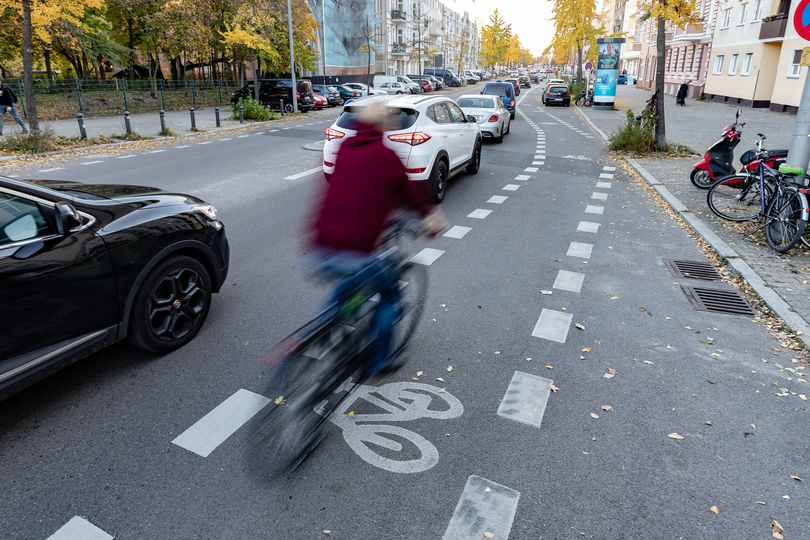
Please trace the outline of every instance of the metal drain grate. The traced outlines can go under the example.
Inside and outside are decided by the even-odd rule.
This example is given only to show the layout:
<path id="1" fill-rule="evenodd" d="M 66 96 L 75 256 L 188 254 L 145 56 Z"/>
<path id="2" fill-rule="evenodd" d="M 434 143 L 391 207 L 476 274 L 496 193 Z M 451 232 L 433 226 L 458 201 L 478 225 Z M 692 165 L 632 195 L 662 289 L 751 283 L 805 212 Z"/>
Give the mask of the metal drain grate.
<path id="1" fill-rule="evenodd" d="M 755 312 L 738 292 L 734 290 L 705 288 L 701 287 L 692 287 L 681 285 L 681 288 L 695 309 L 710 312 L 754 316 Z"/>
<path id="2" fill-rule="evenodd" d="M 722 277 L 710 263 L 700 261 L 663 259 L 664 261 L 671 270 L 679 277 L 709 281 L 721 281 Z"/>

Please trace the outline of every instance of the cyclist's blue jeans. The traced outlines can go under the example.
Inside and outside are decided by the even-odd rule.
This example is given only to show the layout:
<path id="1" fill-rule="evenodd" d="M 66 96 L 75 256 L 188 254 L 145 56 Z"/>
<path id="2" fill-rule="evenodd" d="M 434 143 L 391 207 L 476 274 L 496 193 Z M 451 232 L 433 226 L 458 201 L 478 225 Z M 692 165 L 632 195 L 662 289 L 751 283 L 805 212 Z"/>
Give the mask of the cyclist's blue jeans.
<path id="1" fill-rule="evenodd" d="M 376 337 L 375 349 L 368 367 L 369 375 L 376 374 L 392 360 L 393 330 L 399 310 L 400 298 L 398 282 L 393 263 L 379 259 L 374 256 L 358 252 L 316 249 L 312 258 L 316 272 L 323 277 L 340 280 L 328 299 L 325 307 L 331 307 L 345 301 L 345 296 L 361 284 L 369 284 L 370 288 L 379 294 L 380 299 L 374 311 L 371 324 Z"/>

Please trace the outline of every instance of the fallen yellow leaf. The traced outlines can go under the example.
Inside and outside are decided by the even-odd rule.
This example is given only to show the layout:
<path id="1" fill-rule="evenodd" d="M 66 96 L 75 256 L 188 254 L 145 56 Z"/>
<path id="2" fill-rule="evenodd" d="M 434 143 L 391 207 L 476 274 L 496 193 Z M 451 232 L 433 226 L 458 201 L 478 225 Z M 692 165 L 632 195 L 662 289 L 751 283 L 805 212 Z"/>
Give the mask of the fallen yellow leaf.
<path id="1" fill-rule="evenodd" d="M 610 300 L 616 300 L 620 299 L 620 297 L 615 295 L 610 297 Z"/>
<path id="2" fill-rule="evenodd" d="M 797 481 L 802 482 L 803 480 L 799 476 L 795 475 L 791 475 L 791 478 Z"/>
<path id="3" fill-rule="evenodd" d="M 669 434 L 668 433 L 668 437 L 672 439 L 679 440 L 683 440 L 686 438 L 676 432 L 674 432 Z"/>
<path id="4" fill-rule="evenodd" d="M 352 410 L 347 413 L 347 416 L 352 418 L 355 417 L 355 412 Z"/>
<path id="5" fill-rule="evenodd" d="M 799 398 L 802 400 L 806 401 L 808 399 L 806 395 L 804 394 L 799 394 Z"/>
<path id="6" fill-rule="evenodd" d="M 551 382 L 550 387 L 551 392 L 555 393 L 559 391 L 559 388 L 555 385 L 552 383 Z"/>
<path id="7" fill-rule="evenodd" d="M 483 534 L 484 537 L 489 539 L 494 538 L 495 534 L 489 531 L 485 531 Z"/>
<path id="8" fill-rule="evenodd" d="M 273 400 L 276 405 L 281 405 L 285 403 L 286 401 L 287 400 L 283 397 L 285 396 L 279 396 Z"/>
<path id="9" fill-rule="evenodd" d="M 454 366 L 450 365 L 447 368 L 447 372 L 452 372 L 454 368 L 452 367 Z"/>
<path id="10" fill-rule="evenodd" d="M 331 535 L 331 529 L 324 529 L 323 532 L 324 535 Z"/>
<path id="11" fill-rule="evenodd" d="M 580 330 L 584 330 L 585 328 L 585 326 L 584 325 L 580 323 L 576 323 L 575 326 L 576 328 Z"/>
<path id="12" fill-rule="evenodd" d="M 581 352 L 591 352 L 592 349 L 589 347 L 583 347 L 581 350 Z"/>
<path id="13" fill-rule="evenodd" d="M 553 369 L 553 366 L 550 364 L 548 362 L 545 366 L 546 369 Z"/>
<path id="14" fill-rule="evenodd" d="M 717 506 L 715 505 L 714 505 L 710 507 L 710 511 L 715 514 L 719 514 L 719 510 Z"/>
<path id="15" fill-rule="evenodd" d="M 613 412 L 614 408 L 610 405 L 602 405 L 600 409 L 606 412 Z"/>
<path id="16" fill-rule="evenodd" d="M 780 523 L 776 519 L 772 519 L 771 527 L 772 529 L 772 536 L 778 540 L 784 540 L 783 529 Z"/>

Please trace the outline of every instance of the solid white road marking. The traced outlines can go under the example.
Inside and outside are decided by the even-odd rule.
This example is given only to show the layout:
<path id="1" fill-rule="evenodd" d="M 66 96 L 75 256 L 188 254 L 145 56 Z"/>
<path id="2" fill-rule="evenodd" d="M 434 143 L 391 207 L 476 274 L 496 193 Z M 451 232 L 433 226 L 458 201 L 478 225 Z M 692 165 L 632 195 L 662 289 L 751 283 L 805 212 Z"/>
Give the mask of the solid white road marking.
<path id="1" fill-rule="evenodd" d="M 323 166 L 319 166 L 314 168 L 295 174 L 285 177 L 284 180 L 294 180 L 308 176 L 315 173 L 323 170 Z"/>
<path id="2" fill-rule="evenodd" d="M 137 157 L 137 156 L 133 154 L 131 154 L 127 155 L 117 156 L 116 159 L 127 159 L 135 157 Z"/>
<path id="3" fill-rule="evenodd" d="M 532 332 L 532 336 L 560 343 L 565 343 L 571 322 L 573 318 L 571 314 L 563 312 L 544 308 Z"/>
<path id="4" fill-rule="evenodd" d="M 596 182 L 596 188 L 602 188 L 609 189 L 612 187 L 612 183 L 610 182 Z"/>
<path id="5" fill-rule="evenodd" d="M 599 223 L 590 222 L 586 221 L 580 221 L 576 230 L 579 232 L 597 233 L 600 225 Z"/>
<path id="6" fill-rule="evenodd" d="M 515 177 L 515 180 L 521 181 L 525 181 L 530 179 L 532 177 L 529 175 L 519 175 Z"/>
<path id="7" fill-rule="evenodd" d="M 609 172 L 611 172 L 616 171 L 616 167 L 612 166 L 603 166 L 603 170 Z"/>
<path id="8" fill-rule="evenodd" d="M 585 211 L 585 213 L 595 214 L 599 214 L 599 215 L 603 214 L 604 210 L 604 206 L 592 205 L 587 205 Z"/>
<path id="9" fill-rule="evenodd" d="M 488 209 L 482 209 L 478 208 L 471 212 L 467 217 L 477 219 L 484 219 L 493 211 Z"/>
<path id="10" fill-rule="evenodd" d="M 114 536 L 107 533 L 80 516 L 75 516 L 54 533 L 49 536 L 47 540 L 113 540 Z"/>
<path id="11" fill-rule="evenodd" d="M 585 274 L 563 270 L 559 270 L 553 286 L 553 288 L 576 293 L 580 293 Z"/>
<path id="12" fill-rule="evenodd" d="M 432 265 L 439 257 L 445 253 L 445 251 L 437 249 L 431 248 L 423 248 L 421 251 L 412 256 L 410 260 L 415 263 L 420 264 L 427 266 Z"/>
<path id="13" fill-rule="evenodd" d="M 589 259 L 591 256 L 593 245 L 591 244 L 575 242 L 571 242 L 569 248 L 567 252 L 567 256 Z"/>
<path id="14" fill-rule="evenodd" d="M 502 204 L 508 198 L 507 196 L 493 195 L 485 202 L 489 203 L 498 204 Z"/>
<path id="15" fill-rule="evenodd" d="M 533 160 L 532 165 L 542 166 L 545 163 L 542 161 L 534 161 Z"/>
<path id="16" fill-rule="evenodd" d="M 39 170 L 36 172 L 40 173 L 44 173 L 51 172 L 64 169 L 64 167 L 51 167 L 53 168 L 48 168 Z"/>
<path id="17" fill-rule="evenodd" d="M 538 168 L 534 167 L 528 167 L 524 169 L 524 172 L 535 173 L 538 171 Z"/>
<path id="18" fill-rule="evenodd" d="M 206 457 L 264 407 L 272 401 L 268 398 L 241 388 L 173 440 L 172 443 L 201 456 Z"/>
<path id="19" fill-rule="evenodd" d="M 520 187 L 519 185 L 511 184 L 507 184 L 501 189 L 508 191 L 517 191 Z"/>
<path id="20" fill-rule="evenodd" d="M 155 150 L 147 151 L 147 154 L 153 154 L 165 152 L 165 149 L 159 149 Z"/>
<path id="21" fill-rule="evenodd" d="M 606 193 L 597 192 L 593 192 L 591 196 L 591 199 L 596 200 L 606 201 L 608 197 L 608 194 Z"/>
<path id="22" fill-rule="evenodd" d="M 468 227 L 456 225 L 446 231 L 442 236 L 449 238 L 458 239 L 463 238 L 472 228 Z"/>
<path id="23" fill-rule="evenodd" d="M 545 378 L 519 371 L 515 371 L 510 383 L 497 411 L 498 415 L 520 423 L 540 428 L 542 423 L 545 410 L 550 394 L 550 389 L 553 381 Z"/>
<path id="24" fill-rule="evenodd" d="M 517 508 L 520 496 L 519 492 L 507 487 L 477 476 L 471 475 L 467 480 L 465 487 L 448 526 L 441 540 L 468 540 L 485 538 L 484 533 L 492 533 L 488 537 L 499 539 L 506 539 L 509 535 Z"/>
<path id="25" fill-rule="evenodd" d="M 92 161 L 82 162 L 81 165 L 90 165 L 94 164 L 103 163 L 103 160 L 96 160 Z"/>
<path id="26" fill-rule="evenodd" d="M 604 179 L 609 180 L 613 179 L 615 175 L 612 173 L 601 173 L 599 176 L 600 179 Z"/>

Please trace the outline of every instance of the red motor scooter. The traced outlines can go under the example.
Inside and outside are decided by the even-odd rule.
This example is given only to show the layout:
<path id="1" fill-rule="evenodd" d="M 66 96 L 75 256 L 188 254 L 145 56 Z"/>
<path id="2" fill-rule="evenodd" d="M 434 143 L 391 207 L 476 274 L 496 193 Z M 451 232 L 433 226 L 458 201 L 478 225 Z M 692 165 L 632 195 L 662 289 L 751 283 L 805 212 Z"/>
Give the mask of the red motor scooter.
<path id="1" fill-rule="evenodd" d="M 744 123 L 737 122 L 742 111 L 738 108 L 734 123 L 725 127 L 721 138 L 706 151 L 702 160 L 694 165 L 690 177 L 692 184 L 699 189 L 708 189 L 718 179 L 737 172 L 733 165 L 734 149 L 740 142 Z M 774 168 L 777 161 L 784 160 L 787 154 L 787 149 L 770 150 L 765 163 Z M 754 151 L 747 151 L 741 158 L 743 171 L 753 170 L 751 163 L 755 155 Z"/>

